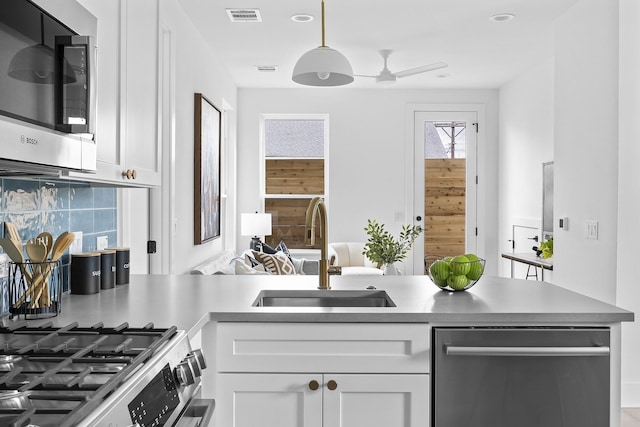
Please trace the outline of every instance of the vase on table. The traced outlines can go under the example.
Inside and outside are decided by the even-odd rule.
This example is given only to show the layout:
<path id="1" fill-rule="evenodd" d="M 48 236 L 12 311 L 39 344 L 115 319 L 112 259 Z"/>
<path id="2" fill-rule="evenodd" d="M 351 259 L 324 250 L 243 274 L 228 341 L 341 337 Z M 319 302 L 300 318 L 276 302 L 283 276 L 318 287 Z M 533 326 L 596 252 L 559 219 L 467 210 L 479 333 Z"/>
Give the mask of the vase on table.
<path id="1" fill-rule="evenodd" d="M 400 275 L 400 271 L 396 268 L 395 263 L 391 262 L 393 263 L 387 263 L 382 266 L 383 275 Z"/>

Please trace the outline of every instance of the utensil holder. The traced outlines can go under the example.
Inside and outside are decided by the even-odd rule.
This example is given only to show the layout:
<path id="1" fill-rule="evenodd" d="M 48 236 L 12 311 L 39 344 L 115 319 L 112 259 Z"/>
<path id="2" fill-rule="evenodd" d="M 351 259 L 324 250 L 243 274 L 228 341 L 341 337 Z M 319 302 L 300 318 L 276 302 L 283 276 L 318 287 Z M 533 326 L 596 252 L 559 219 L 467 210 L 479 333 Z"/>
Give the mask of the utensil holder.
<path id="1" fill-rule="evenodd" d="M 27 261 L 23 263 L 9 262 L 8 289 L 8 298 L 10 318 L 23 315 L 25 319 L 32 319 L 57 316 L 61 312 L 62 300 L 62 273 L 61 260 L 53 262 L 45 262 L 39 263 Z"/>

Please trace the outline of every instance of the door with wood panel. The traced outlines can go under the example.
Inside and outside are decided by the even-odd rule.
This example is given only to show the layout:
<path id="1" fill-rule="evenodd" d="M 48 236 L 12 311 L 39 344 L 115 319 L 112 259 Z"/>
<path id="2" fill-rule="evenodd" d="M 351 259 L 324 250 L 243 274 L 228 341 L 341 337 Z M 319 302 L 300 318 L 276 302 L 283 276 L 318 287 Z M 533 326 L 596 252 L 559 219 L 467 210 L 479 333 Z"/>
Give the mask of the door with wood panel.
<path id="1" fill-rule="evenodd" d="M 477 112 L 416 112 L 414 118 L 415 161 L 414 204 L 418 210 L 416 221 L 422 221 L 424 231 L 422 244 L 414 246 L 414 272 L 424 271 L 424 258 L 430 256 L 453 256 L 470 252 L 477 252 L 476 196 L 477 176 Z"/>

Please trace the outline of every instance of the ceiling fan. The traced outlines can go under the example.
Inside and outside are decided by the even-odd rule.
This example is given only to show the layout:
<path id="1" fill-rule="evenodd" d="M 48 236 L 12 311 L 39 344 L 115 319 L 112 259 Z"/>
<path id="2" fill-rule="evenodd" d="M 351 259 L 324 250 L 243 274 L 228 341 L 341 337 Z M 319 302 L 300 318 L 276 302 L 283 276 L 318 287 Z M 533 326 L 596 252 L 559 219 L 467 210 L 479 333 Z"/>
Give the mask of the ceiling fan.
<path id="1" fill-rule="evenodd" d="M 384 66 L 380 73 L 374 76 L 368 75 L 354 75 L 358 77 L 366 77 L 375 78 L 377 83 L 394 83 L 396 79 L 443 68 L 448 66 L 446 63 L 438 62 L 432 64 L 421 66 L 398 72 L 393 73 L 388 69 L 387 64 L 388 57 L 392 52 L 392 50 L 386 49 L 379 51 L 384 61 Z"/>

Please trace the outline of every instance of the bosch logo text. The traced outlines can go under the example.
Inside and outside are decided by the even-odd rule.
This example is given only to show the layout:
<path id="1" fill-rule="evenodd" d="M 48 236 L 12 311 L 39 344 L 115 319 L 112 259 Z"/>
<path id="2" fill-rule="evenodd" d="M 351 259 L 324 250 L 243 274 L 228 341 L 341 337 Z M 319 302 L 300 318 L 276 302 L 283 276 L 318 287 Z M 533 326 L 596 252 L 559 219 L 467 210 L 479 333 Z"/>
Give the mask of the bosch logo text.
<path id="1" fill-rule="evenodd" d="M 20 139 L 21 143 L 36 145 L 38 144 L 38 140 L 34 138 L 27 137 L 23 135 L 21 135 Z"/>

